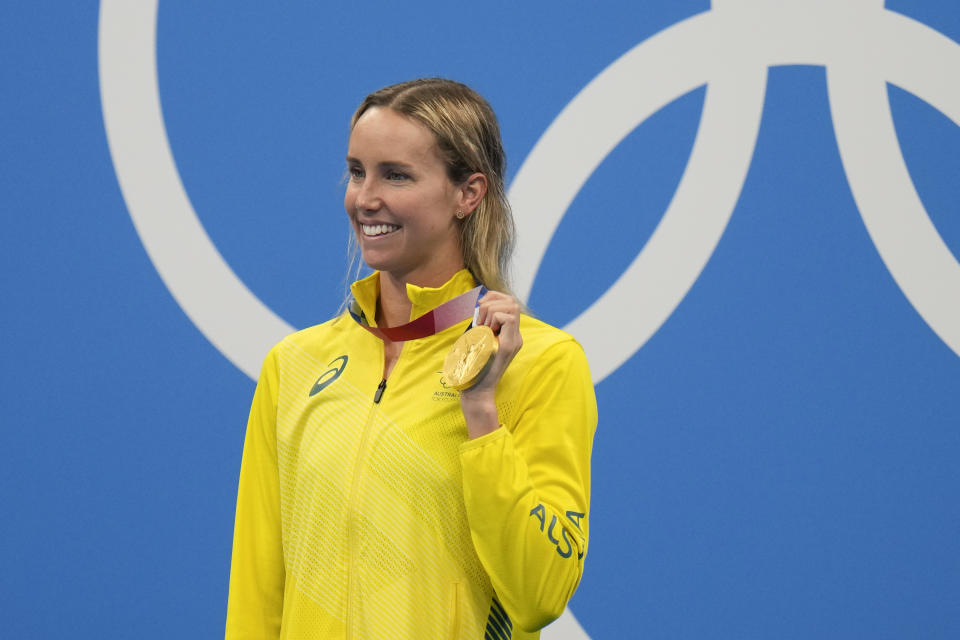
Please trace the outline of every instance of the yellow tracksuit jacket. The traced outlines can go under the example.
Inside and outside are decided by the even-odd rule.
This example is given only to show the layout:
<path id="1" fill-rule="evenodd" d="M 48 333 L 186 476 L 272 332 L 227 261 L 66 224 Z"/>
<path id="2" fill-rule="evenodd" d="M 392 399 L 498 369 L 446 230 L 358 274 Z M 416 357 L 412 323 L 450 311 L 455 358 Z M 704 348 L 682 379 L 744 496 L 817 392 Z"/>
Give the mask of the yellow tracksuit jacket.
<path id="1" fill-rule="evenodd" d="M 525 315 L 520 321 L 523 346 L 497 386 L 500 429 L 468 441 L 457 392 L 447 387 L 440 371 L 446 354 L 469 320 L 427 338 L 406 342 L 389 379 L 382 385 L 384 344 L 346 315 L 288 336 L 270 351 L 263 366 L 249 417 L 240 474 L 226 628 L 226 639 L 358 639 L 538 638 L 540 628 L 560 615 L 580 580 L 587 543 L 590 453 L 597 417 L 593 387 L 583 351 L 569 335 Z M 471 275 L 463 270 L 438 289 L 407 286 L 414 318 L 475 286 Z M 380 278 L 377 273 L 352 285 L 354 296 L 368 318 L 374 318 Z"/>

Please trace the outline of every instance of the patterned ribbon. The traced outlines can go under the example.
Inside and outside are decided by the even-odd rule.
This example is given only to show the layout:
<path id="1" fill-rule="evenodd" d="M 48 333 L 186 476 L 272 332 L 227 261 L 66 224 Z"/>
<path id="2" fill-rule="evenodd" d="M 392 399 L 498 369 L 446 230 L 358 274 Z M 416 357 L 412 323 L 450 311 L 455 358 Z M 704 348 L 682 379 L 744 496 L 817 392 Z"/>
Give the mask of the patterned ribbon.
<path id="1" fill-rule="evenodd" d="M 348 310 L 352 318 L 361 326 L 381 339 L 396 342 L 418 339 L 436 334 L 471 317 L 475 320 L 480 298 L 487 293 L 486 286 L 480 285 L 440 305 L 406 324 L 400 326 L 379 328 L 370 325 L 355 299 L 351 299 Z"/>

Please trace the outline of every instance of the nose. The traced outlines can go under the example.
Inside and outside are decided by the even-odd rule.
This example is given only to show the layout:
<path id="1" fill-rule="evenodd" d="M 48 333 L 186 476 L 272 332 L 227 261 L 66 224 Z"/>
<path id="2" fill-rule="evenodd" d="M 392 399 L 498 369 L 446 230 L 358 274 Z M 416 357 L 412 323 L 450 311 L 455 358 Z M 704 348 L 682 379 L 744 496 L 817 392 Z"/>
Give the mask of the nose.
<path id="1" fill-rule="evenodd" d="M 370 212 L 378 210 L 382 204 L 378 189 L 376 188 L 375 181 L 371 180 L 364 180 L 363 182 L 355 186 L 355 190 L 354 207 L 356 212 L 366 211 Z"/>

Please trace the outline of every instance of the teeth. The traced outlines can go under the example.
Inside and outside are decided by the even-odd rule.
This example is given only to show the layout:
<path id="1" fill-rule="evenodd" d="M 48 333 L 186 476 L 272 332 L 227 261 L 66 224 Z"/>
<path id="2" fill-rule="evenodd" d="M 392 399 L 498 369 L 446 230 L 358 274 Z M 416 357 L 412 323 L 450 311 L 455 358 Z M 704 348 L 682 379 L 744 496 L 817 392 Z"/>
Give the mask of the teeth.
<path id="1" fill-rule="evenodd" d="M 374 236 L 383 235 L 399 229 L 399 225 L 387 224 L 369 225 L 361 224 L 361 228 L 364 234 L 368 236 Z"/>

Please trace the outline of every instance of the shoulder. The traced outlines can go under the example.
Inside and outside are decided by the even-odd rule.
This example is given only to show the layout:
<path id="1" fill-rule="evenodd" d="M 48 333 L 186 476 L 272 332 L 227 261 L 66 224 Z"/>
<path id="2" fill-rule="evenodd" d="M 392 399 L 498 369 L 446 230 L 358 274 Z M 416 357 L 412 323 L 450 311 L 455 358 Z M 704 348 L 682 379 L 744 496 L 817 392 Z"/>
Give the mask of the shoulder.
<path id="1" fill-rule="evenodd" d="M 562 330 L 532 316 L 521 314 L 520 329 L 525 348 L 529 347 L 533 350 L 540 351 L 549 349 L 556 346 L 563 348 L 583 351 L 573 336 Z"/>
<path id="2" fill-rule="evenodd" d="M 585 425 L 596 424 L 596 401 L 592 377 L 584 350 L 574 337 L 568 333 L 530 316 L 522 315 L 520 328 L 523 344 L 506 371 L 503 379 L 506 414 L 514 416 L 504 423 L 512 429 L 517 426 L 509 420 L 521 420 L 524 415 L 552 415 L 551 421 L 557 424 L 576 417 Z"/>
<path id="3" fill-rule="evenodd" d="M 271 348 L 265 359 L 265 367 L 271 363 L 276 370 L 286 360 L 292 357 L 296 358 L 302 355 L 319 354 L 328 350 L 329 346 L 347 338 L 356 323 L 345 313 L 344 313 L 322 323 L 289 334 Z"/>
<path id="4" fill-rule="evenodd" d="M 587 368 L 586 356 L 581 346 L 571 334 L 531 316 L 525 314 L 521 316 L 520 330 L 523 341 L 523 345 L 518 355 L 529 366 L 552 366 L 560 365 Z"/>
<path id="5" fill-rule="evenodd" d="M 281 348 L 288 348 L 292 346 L 299 346 L 308 345 L 314 342 L 321 341 L 344 331 L 349 326 L 345 321 L 350 321 L 350 325 L 354 324 L 347 314 L 343 313 L 328 320 L 322 323 L 299 330 L 286 336 L 277 346 Z"/>

